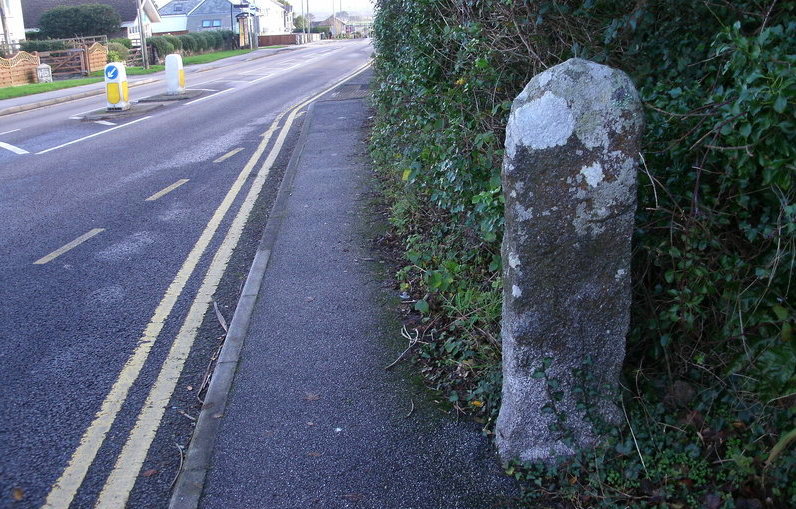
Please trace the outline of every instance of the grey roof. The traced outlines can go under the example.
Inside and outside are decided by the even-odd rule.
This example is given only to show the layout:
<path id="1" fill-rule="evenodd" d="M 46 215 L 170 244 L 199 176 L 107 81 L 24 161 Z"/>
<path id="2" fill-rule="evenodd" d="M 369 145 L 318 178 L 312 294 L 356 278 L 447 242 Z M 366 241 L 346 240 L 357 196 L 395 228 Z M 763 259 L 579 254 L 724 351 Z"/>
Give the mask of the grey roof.
<path id="1" fill-rule="evenodd" d="M 172 0 L 158 10 L 161 15 L 174 15 L 187 14 L 205 0 Z"/>
<path id="2" fill-rule="evenodd" d="M 231 10 L 235 13 L 241 12 L 239 9 L 231 8 L 231 3 L 226 0 L 203 0 L 197 3 L 199 4 L 191 14 L 193 15 L 221 14 L 229 15 Z M 239 3 L 245 3 L 243 0 Z"/>
<path id="3" fill-rule="evenodd" d="M 60 6 L 73 6 L 91 3 L 98 3 L 111 6 L 118 12 L 123 23 L 135 20 L 137 9 L 137 4 L 136 0 L 23 0 L 22 7 L 24 23 L 26 28 L 34 28 L 39 26 L 39 21 L 42 14 L 48 10 Z"/>

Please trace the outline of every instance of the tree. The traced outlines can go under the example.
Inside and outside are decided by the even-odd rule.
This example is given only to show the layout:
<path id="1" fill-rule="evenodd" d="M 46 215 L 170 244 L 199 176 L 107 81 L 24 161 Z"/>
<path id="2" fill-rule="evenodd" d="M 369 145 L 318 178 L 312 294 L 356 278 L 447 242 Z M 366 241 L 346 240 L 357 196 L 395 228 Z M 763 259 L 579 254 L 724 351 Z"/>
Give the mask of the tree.
<path id="1" fill-rule="evenodd" d="M 304 16 L 299 15 L 294 18 L 294 26 L 297 31 L 302 31 L 306 28 L 309 29 L 310 25 L 308 19 Z"/>
<path id="2" fill-rule="evenodd" d="M 340 11 L 335 14 L 335 17 L 340 18 L 346 19 L 350 16 L 349 15 L 348 11 Z"/>
<path id="3" fill-rule="evenodd" d="M 98 35 L 108 35 L 120 30 L 121 19 L 117 11 L 111 6 L 99 4 L 84 4 L 76 6 L 61 6 L 48 10 L 41 16 L 39 24 L 42 31 L 52 38 L 63 38 Z"/>

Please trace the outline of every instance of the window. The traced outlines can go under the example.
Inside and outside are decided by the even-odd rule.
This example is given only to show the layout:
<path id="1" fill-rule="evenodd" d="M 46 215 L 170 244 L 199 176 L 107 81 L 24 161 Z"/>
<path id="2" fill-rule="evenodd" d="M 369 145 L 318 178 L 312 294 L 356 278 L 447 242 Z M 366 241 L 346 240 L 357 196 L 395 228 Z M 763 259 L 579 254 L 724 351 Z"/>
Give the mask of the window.
<path id="1" fill-rule="evenodd" d="M 220 27 L 221 25 L 221 20 L 213 20 L 213 27 Z"/>
<path id="2" fill-rule="evenodd" d="M 176 12 L 183 12 L 183 4 L 181 3 L 175 3 L 173 7 L 173 11 Z"/>
<path id="3" fill-rule="evenodd" d="M 202 28 L 221 27 L 221 22 L 220 18 L 215 20 L 203 20 L 202 23 Z"/>

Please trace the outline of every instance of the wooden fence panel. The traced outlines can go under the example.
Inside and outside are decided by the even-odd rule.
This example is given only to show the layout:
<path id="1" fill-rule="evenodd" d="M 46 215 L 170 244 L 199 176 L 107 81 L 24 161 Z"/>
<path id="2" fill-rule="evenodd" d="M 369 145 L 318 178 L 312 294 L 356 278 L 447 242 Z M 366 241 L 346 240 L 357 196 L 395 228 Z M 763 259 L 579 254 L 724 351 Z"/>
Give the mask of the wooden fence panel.
<path id="1" fill-rule="evenodd" d="M 40 58 L 36 55 L 25 52 L 20 52 L 8 59 L 0 58 L 0 87 L 20 85 L 37 82 L 36 73 L 36 68 L 40 63 Z"/>
<path id="2" fill-rule="evenodd" d="M 86 58 L 88 71 L 89 73 L 103 69 L 107 62 L 107 53 L 108 55 L 107 47 L 99 43 L 96 42 L 86 49 L 87 58 Z"/>

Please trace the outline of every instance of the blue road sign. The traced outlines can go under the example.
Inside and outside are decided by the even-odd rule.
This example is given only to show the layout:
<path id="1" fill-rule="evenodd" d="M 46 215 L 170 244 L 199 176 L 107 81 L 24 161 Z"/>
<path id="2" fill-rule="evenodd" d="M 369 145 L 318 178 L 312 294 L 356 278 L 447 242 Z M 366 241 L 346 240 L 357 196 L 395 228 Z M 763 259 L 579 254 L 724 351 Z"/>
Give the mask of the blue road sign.
<path id="1" fill-rule="evenodd" d="M 115 66 L 107 66 L 105 70 L 105 75 L 107 79 L 116 79 L 119 73 L 119 69 Z"/>

